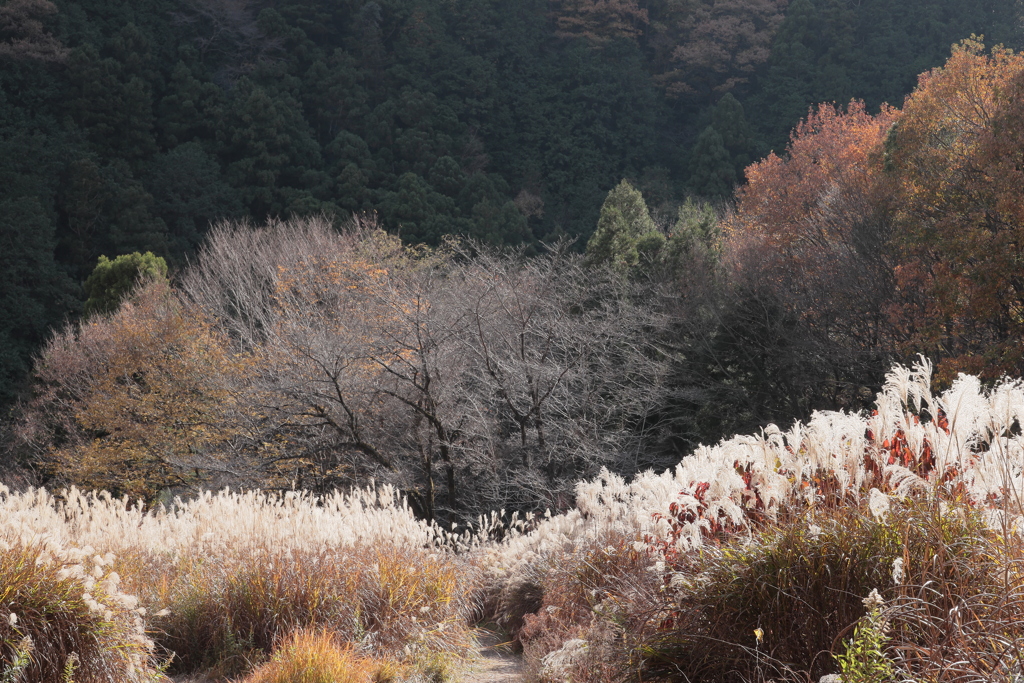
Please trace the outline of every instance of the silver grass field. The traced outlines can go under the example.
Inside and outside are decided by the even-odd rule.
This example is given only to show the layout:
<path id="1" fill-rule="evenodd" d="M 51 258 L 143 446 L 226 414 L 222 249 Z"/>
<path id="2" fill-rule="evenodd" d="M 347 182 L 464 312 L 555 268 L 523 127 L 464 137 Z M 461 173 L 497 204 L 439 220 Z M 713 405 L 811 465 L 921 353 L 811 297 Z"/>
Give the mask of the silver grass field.
<path id="1" fill-rule="evenodd" d="M 2 681 L 158 681 L 185 674 L 240 681 L 455 681 L 474 650 L 477 624 L 504 629 L 524 650 L 530 679 L 538 681 L 805 681 L 839 673 L 844 681 L 1018 681 L 1024 621 L 1022 498 L 1024 494 L 1024 383 L 1007 379 L 986 390 L 976 377 L 963 375 L 938 396 L 930 392 L 931 366 L 924 360 L 912 367 L 893 367 L 871 415 L 819 412 L 784 431 L 776 426 L 699 449 L 667 472 L 643 472 L 628 482 L 607 472 L 576 487 L 576 506 L 566 514 L 527 516 L 493 513 L 468 528 L 447 529 L 418 520 L 393 487 L 377 486 L 319 497 L 304 493 L 213 492 L 149 509 L 101 492 L 0 489 L 0 645 Z"/>

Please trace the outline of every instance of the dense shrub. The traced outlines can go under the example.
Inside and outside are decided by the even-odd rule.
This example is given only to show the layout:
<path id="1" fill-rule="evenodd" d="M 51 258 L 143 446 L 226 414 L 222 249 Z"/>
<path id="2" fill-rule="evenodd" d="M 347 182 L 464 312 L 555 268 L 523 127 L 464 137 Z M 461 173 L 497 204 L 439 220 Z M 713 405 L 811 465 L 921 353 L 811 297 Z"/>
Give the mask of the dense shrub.
<path id="1" fill-rule="evenodd" d="M 659 589 L 660 577 L 650 571 L 650 556 L 634 547 L 635 538 L 608 538 L 604 544 L 594 542 L 582 545 L 577 551 L 557 558 L 548 568 L 542 580 L 543 602 L 539 610 L 524 617 L 524 625 L 518 635 L 522 645 L 527 666 L 538 680 L 551 682 L 571 680 L 575 683 L 596 683 L 629 678 L 633 674 L 630 650 L 633 637 L 649 618 L 644 612 Z"/>
<path id="2" fill-rule="evenodd" d="M 562 671 L 625 670 L 673 680 L 754 680 L 758 676 L 797 680 L 837 670 L 833 655 L 840 655 L 866 611 L 862 601 L 876 588 L 885 602 L 884 619 L 890 630 L 886 653 L 907 677 L 958 671 L 956 680 L 984 680 L 995 671 L 1007 671 L 1017 652 L 1020 539 L 1019 501 L 1024 491 L 1024 443 L 1018 429 L 1024 418 L 1024 385 L 1009 379 L 985 389 L 975 377 L 962 376 L 940 395 L 931 393 L 931 367 L 923 362 L 912 368 L 894 367 L 872 414 L 820 413 L 784 432 L 770 425 L 758 436 L 738 436 L 698 451 L 664 474 L 644 473 L 628 483 L 609 473 L 578 486 L 577 509 L 539 522 L 533 530 L 493 549 L 486 567 L 504 597 L 525 577 L 545 589 L 542 607 L 520 633 L 542 679 L 545 664 L 559 663 Z M 563 611 L 562 596 L 602 590 L 586 573 L 574 575 L 572 567 L 593 562 L 590 553 L 617 538 L 638 538 L 633 548 L 661 579 L 654 585 L 605 568 L 618 599 L 613 610 L 598 600 Z M 898 587 L 891 578 L 897 568 L 904 574 Z M 505 615 L 515 613 L 515 604 L 502 604 Z M 553 592 L 544 577 L 561 582 Z"/>
<path id="3" fill-rule="evenodd" d="M 1020 540 L 995 528 L 986 512 L 965 501 L 920 498 L 890 499 L 886 510 L 875 497 L 873 510 L 869 500 L 839 507 L 797 510 L 746 534 L 721 539 L 666 562 L 626 537 L 605 546 L 592 541 L 551 556 L 542 577 L 543 601 L 518 632 L 531 673 L 538 681 L 677 681 L 740 682 L 760 680 L 807 681 L 838 671 L 841 657 L 851 666 L 889 670 L 910 681 L 986 681 L 1017 669 L 1024 622 L 1024 590 L 1019 569 L 1024 558 Z M 877 595 L 874 614 L 865 600 Z M 865 643 L 873 642 L 876 649 L 865 653 Z"/>

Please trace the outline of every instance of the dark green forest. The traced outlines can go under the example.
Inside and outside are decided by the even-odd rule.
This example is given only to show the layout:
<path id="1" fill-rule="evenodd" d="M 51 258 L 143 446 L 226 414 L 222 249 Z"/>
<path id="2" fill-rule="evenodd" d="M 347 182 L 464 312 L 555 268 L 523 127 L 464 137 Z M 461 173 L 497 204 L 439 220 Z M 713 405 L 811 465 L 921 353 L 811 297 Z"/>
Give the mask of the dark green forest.
<path id="1" fill-rule="evenodd" d="M 1020 10 L 1014 0 L 905 0 L 680 0 L 277 0 L 4 0 L 0 9 L 0 403 L 8 406 L 25 389 L 32 356 L 56 327 L 81 315 L 86 296 L 83 284 L 101 257 L 146 251 L 165 258 L 173 274 L 191 258 L 212 223 L 224 219 L 291 218 L 323 214 L 342 222 L 355 213 L 376 213 L 381 224 L 408 243 L 438 244 L 444 235 L 458 234 L 496 245 L 535 245 L 566 237 L 585 247 L 609 191 L 625 178 L 642 191 L 655 219 L 667 221 L 688 196 L 727 203 L 747 164 L 784 147 L 790 131 L 813 103 L 861 98 L 872 112 L 884 101 L 899 105 L 922 71 L 945 62 L 952 43 L 973 33 L 1012 47 L 1020 46 Z"/>

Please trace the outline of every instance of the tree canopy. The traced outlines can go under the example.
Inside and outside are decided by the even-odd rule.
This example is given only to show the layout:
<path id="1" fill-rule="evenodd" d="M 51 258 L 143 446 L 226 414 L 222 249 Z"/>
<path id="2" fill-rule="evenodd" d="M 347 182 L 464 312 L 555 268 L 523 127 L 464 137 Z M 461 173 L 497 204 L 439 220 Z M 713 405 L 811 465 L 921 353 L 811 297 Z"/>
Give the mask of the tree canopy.
<path id="1" fill-rule="evenodd" d="M 167 280 L 167 264 L 163 258 L 155 256 L 150 251 L 143 254 L 136 252 L 128 255 L 121 255 L 112 260 L 103 255 L 99 257 L 96 267 L 83 284 L 87 298 L 84 306 L 86 314 L 114 312 L 140 281 Z"/>

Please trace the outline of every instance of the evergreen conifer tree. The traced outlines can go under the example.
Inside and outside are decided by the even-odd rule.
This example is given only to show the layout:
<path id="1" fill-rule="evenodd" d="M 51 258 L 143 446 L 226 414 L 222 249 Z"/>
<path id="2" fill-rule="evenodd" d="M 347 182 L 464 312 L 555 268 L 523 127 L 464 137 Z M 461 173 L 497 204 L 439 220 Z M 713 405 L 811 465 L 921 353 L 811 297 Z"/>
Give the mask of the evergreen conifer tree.
<path id="1" fill-rule="evenodd" d="M 736 171 L 729 153 L 724 144 L 722 135 L 712 126 L 708 126 L 699 136 L 693 152 L 691 167 L 690 185 L 693 192 L 700 196 L 710 198 L 722 198 L 730 196 L 737 181 Z"/>
<path id="2" fill-rule="evenodd" d="M 113 312 L 131 292 L 142 278 L 166 279 L 168 271 L 166 261 L 150 252 L 143 254 L 136 252 L 128 255 L 121 255 L 112 260 L 101 254 L 93 272 L 85 282 L 84 286 L 88 298 L 85 304 L 85 314 Z"/>
<path id="3" fill-rule="evenodd" d="M 712 126 L 722 137 L 723 144 L 730 156 L 737 178 L 741 177 L 743 169 L 752 162 L 753 135 L 742 105 L 731 93 L 727 93 L 719 101 L 712 113 Z"/>
<path id="4" fill-rule="evenodd" d="M 656 251 L 660 243 L 664 241 L 649 213 L 648 208 L 641 193 L 626 180 L 622 180 L 607 196 L 602 206 L 597 228 L 588 242 L 586 253 L 588 262 L 592 264 L 609 264 L 617 270 L 625 271 L 639 264 L 641 253 Z"/>

